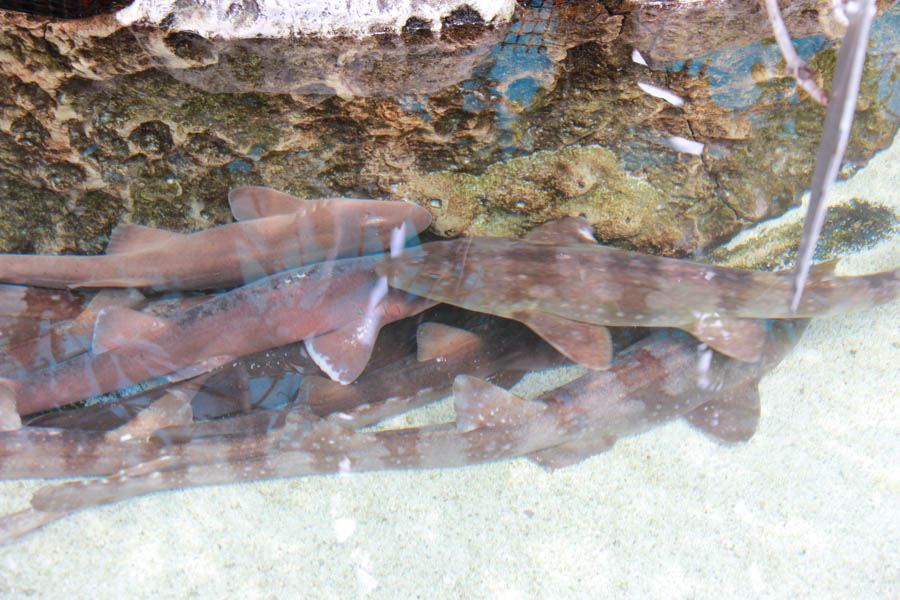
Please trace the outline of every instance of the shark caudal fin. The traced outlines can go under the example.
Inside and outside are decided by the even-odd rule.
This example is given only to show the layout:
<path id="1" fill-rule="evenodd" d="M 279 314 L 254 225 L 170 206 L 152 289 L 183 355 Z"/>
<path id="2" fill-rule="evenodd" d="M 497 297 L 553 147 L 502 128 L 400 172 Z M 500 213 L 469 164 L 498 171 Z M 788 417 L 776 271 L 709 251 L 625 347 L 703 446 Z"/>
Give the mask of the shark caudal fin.
<path id="1" fill-rule="evenodd" d="M 0 377 L 0 431 L 10 431 L 20 429 L 22 424 L 17 408 L 15 382 Z"/>

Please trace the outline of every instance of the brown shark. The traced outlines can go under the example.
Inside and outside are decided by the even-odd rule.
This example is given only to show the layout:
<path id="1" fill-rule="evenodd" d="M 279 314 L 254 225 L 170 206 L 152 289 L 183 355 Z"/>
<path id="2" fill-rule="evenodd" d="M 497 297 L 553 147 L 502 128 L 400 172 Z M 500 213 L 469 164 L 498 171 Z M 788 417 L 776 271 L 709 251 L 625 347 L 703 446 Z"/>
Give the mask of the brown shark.
<path id="1" fill-rule="evenodd" d="M 513 384 L 528 370 L 559 366 L 565 360 L 525 328 L 512 321 L 493 319 L 471 331 L 433 322 L 421 323 L 415 335 L 420 349 L 367 372 L 352 385 L 344 386 L 318 376 L 301 377 L 303 388 L 293 387 L 294 402 L 278 408 L 256 409 L 222 419 L 237 406 L 262 403 L 263 399 L 255 392 L 248 403 L 241 397 L 246 389 L 269 380 L 301 371 L 318 372 L 298 343 L 249 356 L 199 382 L 180 383 L 165 390 L 155 390 L 114 402 L 96 404 L 71 411 L 47 413 L 23 426 L 0 432 L 0 478 L 86 476 L 109 475 L 119 470 L 158 457 L 162 435 L 151 438 L 154 429 L 165 427 L 166 440 L 182 443 L 216 435 L 245 435 L 283 426 L 286 415 L 293 411 L 309 411 L 320 417 L 337 414 L 343 427 L 360 428 L 447 396 L 456 374 L 464 373 Z M 218 405 L 211 410 L 198 406 L 198 395 L 216 394 Z M 388 353 L 397 342 L 396 334 L 380 338 L 377 350 Z M 166 396 L 190 397 L 190 408 L 171 399 L 159 402 Z M 225 376 L 237 369 L 245 369 L 245 380 Z M 389 333 L 401 333 L 409 327 L 396 327 Z M 138 422 L 145 431 L 143 436 L 138 431 Z M 156 414 L 148 426 L 149 413 Z"/>
<path id="2" fill-rule="evenodd" d="M 684 260 L 651 256 L 590 243 L 564 243 L 496 238 L 465 238 L 425 244 L 386 258 L 376 269 L 392 286 L 417 295 L 472 310 L 512 318 L 525 323 L 557 347 L 567 344 L 568 327 L 580 324 L 619 326 L 674 327 L 688 331 L 714 348 L 730 356 L 749 361 L 758 361 L 767 333 L 764 319 L 808 317 L 865 309 L 897 297 L 900 292 L 900 270 L 855 277 L 835 277 L 822 268 L 808 284 L 804 299 L 795 312 L 790 309 L 791 276 L 787 274 L 742 270 Z M 581 230 L 584 238 L 591 237 L 589 225 L 579 219 L 569 219 L 556 227 Z"/>
<path id="3" fill-rule="evenodd" d="M 748 439 L 755 430 L 759 413 L 757 381 L 793 347 L 806 322 L 787 321 L 771 322 L 758 364 L 737 361 L 716 353 L 682 333 L 662 330 L 628 348 L 607 372 L 592 372 L 533 401 L 524 400 L 475 377 L 457 376 L 454 385 L 455 421 L 432 426 L 365 432 L 345 428 L 337 414 L 323 419 L 305 411 L 290 411 L 281 426 L 257 435 L 214 437 L 158 447 L 158 457 L 104 478 L 46 486 L 35 493 L 29 508 L 0 519 L 0 539 L 9 540 L 73 511 L 143 494 L 168 489 L 324 473 L 458 466 L 526 455 L 547 467 L 561 467 L 608 448 L 619 438 L 686 415 L 690 422 L 721 440 L 730 442 Z M 163 440 L 164 428 L 149 437 Z"/>
<path id="4" fill-rule="evenodd" d="M 177 233 L 135 225 L 121 225 L 114 229 L 105 256 L 0 255 L 0 282 L 56 288 L 89 287 L 132 287 L 156 290 L 185 290 L 235 287 L 284 270 L 325 260 L 380 252 L 387 247 L 394 227 L 409 222 L 413 231 L 421 231 L 431 223 L 428 210 L 408 202 L 343 199 L 304 200 L 266 188 L 248 187 L 234 190 L 229 194 L 230 209 L 238 222 L 187 234 Z"/>
<path id="5" fill-rule="evenodd" d="M 10 320 L 36 320 L 51 322 L 72 318 L 78 315 L 90 298 L 78 293 L 15 285 L 0 285 L 0 324 Z M 0 329 L 0 338 L 6 339 L 10 337 L 9 332 L 4 329 Z"/>
<path id="6" fill-rule="evenodd" d="M 60 320 L 41 320 L 32 327 L 28 327 L 30 320 L 18 318 L 12 320 L 11 327 L 16 329 L 17 335 L 4 336 L 0 341 L 0 377 L 22 378 L 29 372 L 68 359 L 89 349 L 95 320 L 100 310 L 109 306 L 117 306 L 137 309 L 145 307 L 150 300 L 135 289 L 105 289 L 99 291 L 87 302 L 87 295 L 80 311 Z M 28 287 L 31 295 L 37 292 L 62 293 L 56 290 Z"/>
<path id="7" fill-rule="evenodd" d="M 20 415 L 28 415 L 162 376 L 185 380 L 250 353 L 324 335 L 340 339 L 343 355 L 318 354 L 319 361 L 335 378 L 357 377 L 368 360 L 378 329 L 384 324 L 406 317 L 434 305 L 433 301 L 415 298 L 397 290 L 389 290 L 373 269 L 380 256 L 371 256 L 324 262 L 280 273 L 216 296 L 167 320 L 117 306 L 100 310 L 92 333 L 92 351 L 33 373 L 20 380 L 0 379 L 0 394 L 6 402 L 14 401 Z"/>

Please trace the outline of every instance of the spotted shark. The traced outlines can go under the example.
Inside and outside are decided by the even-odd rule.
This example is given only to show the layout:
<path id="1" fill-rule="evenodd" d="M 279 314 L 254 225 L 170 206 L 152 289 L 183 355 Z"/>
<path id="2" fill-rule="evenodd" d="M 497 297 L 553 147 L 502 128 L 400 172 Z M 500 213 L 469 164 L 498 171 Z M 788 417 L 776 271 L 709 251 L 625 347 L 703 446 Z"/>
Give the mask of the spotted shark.
<path id="1" fill-rule="evenodd" d="M 759 416 L 758 381 L 793 347 L 806 325 L 802 319 L 772 322 L 757 363 L 738 361 L 717 353 L 682 332 L 661 329 L 626 349 L 608 371 L 592 371 L 533 400 L 525 400 L 470 374 L 457 376 L 453 385 L 454 421 L 433 425 L 365 432 L 344 426 L 339 413 L 322 418 L 307 410 L 289 411 L 280 425 L 257 434 L 217 436 L 173 444 L 164 427 L 140 438 L 148 442 L 136 444 L 132 452 L 145 452 L 146 461 L 105 477 L 45 486 L 35 493 L 28 508 L 0 519 L 0 541 L 10 541 L 68 513 L 152 492 L 179 488 L 316 474 L 394 469 L 451 467 L 525 456 L 548 468 L 563 467 L 610 448 L 619 439 L 681 417 L 717 439 L 731 443 L 748 439 L 755 432 Z M 111 444 L 133 443 L 133 432 L 117 433 Z M 15 466 L 16 449 L 7 443 L 6 465 Z M 179 414 L 179 399 L 169 398 L 169 414 Z M 83 457 L 73 453 L 65 460 L 98 459 L 86 449 Z"/>
<path id="2" fill-rule="evenodd" d="M 900 270 L 853 277 L 840 277 L 832 274 L 833 263 L 816 270 L 796 311 L 790 308 L 791 274 L 743 270 L 685 260 L 652 256 L 597 244 L 586 221 L 572 218 L 554 223 L 530 239 L 468 238 L 427 243 L 384 258 L 376 271 L 387 278 L 389 285 L 420 296 L 468 309 L 520 320 L 564 353 L 571 342 L 570 331 L 589 326 L 675 327 L 687 331 L 725 355 L 751 362 L 758 361 L 773 319 L 805 318 L 865 309 L 900 296 Z M 605 368 L 604 352 L 596 351 L 600 359 L 585 363 L 575 352 L 568 356 L 593 368 Z"/>
<path id="3" fill-rule="evenodd" d="M 110 402 L 98 403 L 75 410 L 50 412 L 0 433 L 0 479 L 23 477 L 106 476 L 155 457 L 162 434 L 145 448 L 138 447 L 151 438 L 156 428 L 165 428 L 165 442 L 187 442 L 218 435 L 244 435 L 263 432 L 282 426 L 286 415 L 293 411 L 308 411 L 321 418 L 336 414 L 343 427 L 359 429 L 440 399 L 450 392 L 455 375 L 462 373 L 489 378 L 496 383 L 515 384 L 526 371 L 562 366 L 566 361 L 527 329 L 513 321 L 492 318 L 469 331 L 431 320 L 419 324 L 413 337 L 418 348 L 383 364 L 373 356 L 373 367 L 351 385 L 343 386 L 317 375 L 318 370 L 302 349 L 302 344 L 294 344 L 248 356 L 198 382 L 179 383 Z M 297 375 L 291 395 L 294 399 L 275 408 L 254 408 L 264 404 L 266 392 L 258 392 L 274 378 Z M 390 327 L 380 337 L 376 351 L 382 354 L 391 354 L 412 323 L 410 319 Z M 217 395 L 215 408 L 198 407 L 198 398 L 206 394 Z M 230 376 L 237 369 L 245 370 L 244 381 Z M 250 388 L 249 402 L 241 396 Z M 180 403 L 189 398 L 190 407 Z"/>
<path id="4" fill-rule="evenodd" d="M 0 282 L 55 288 L 94 288 L 125 287 L 144 288 L 156 291 L 191 290 L 235 287 L 278 272 L 321 261 L 374 253 L 387 249 L 394 227 L 409 222 L 414 230 L 421 231 L 431 223 L 428 211 L 409 202 L 365 200 L 338 198 L 306 200 L 263 187 L 243 187 L 229 192 L 229 205 L 237 222 L 186 234 L 129 224 L 119 225 L 112 231 L 106 254 L 97 256 L 67 256 L 0 254 Z"/>

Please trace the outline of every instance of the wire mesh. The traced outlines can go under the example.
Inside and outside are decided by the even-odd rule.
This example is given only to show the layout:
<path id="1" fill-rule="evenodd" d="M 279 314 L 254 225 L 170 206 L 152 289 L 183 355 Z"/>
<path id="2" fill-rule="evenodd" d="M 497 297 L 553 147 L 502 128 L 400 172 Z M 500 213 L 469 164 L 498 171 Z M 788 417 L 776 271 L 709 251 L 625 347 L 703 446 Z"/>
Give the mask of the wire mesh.
<path id="1" fill-rule="evenodd" d="M 116 11 L 130 4 L 132 0 L 0 0 L 0 9 L 22 12 L 42 16 L 46 16 L 61 19 L 79 19 Z"/>
<path id="2" fill-rule="evenodd" d="M 501 44 L 501 49 L 527 53 L 533 51 L 544 52 L 550 44 L 544 34 L 553 31 L 556 27 L 558 19 L 553 9 L 567 1 L 565 0 L 528 0 L 521 3 L 525 9 L 519 12 L 518 20 L 512 26 L 506 38 Z"/>

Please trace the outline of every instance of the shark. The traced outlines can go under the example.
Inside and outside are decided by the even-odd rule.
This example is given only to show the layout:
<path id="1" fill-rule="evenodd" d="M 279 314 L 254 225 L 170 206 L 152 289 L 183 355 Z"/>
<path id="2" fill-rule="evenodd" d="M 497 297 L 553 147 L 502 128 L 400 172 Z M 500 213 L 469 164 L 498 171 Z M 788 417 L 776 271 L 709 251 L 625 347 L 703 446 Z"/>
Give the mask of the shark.
<path id="1" fill-rule="evenodd" d="M 331 259 L 363 255 L 381 251 L 387 247 L 394 227 L 409 222 L 416 231 L 423 231 L 430 223 L 431 217 L 427 210 L 410 202 L 334 198 L 306 200 L 264 187 L 243 187 L 230 191 L 228 201 L 236 222 L 186 234 L 131 224 L 120 224 L 112 231 L 105 255 L 95 256 L 69 256 L 0 254 L 0 282 L 62 289 L 124 287 L 162 291 L 231 288 L 295 267 Z"/>
<path id="2" fill-rule="evenodd" d="M 120 289 L 110 288 L 97 291 L 92 297 L 85 295 L 83 303 L 78 310 L 66 315 L 66 318 L 33 320 L 26 317 L 10 317 L 9 333 L 0 338 L 0 377 L 21 378 L 30 372 L 62 361 L 89 350 L 91 345 L 91 336 L 96 318 L 100 310 L 112 306 L 126 307 L 138 310 L 158 310 L 162 307 L 178 303 L 186 308 L 192 302 L 199 302 L 203 297 L 197 296 L 178 298 L 166 297 L 151 299 L 134 289 Z M 27 287 L 31 296 L 38 292 L 59 294 L 58 290 Z"/>
<path id="3" fill-rule="evenodd" d="M 108 306 L 98 311 L 91 336 L 91 351 L 33 372 L 21 379 L 0 379 L 0 402 L 13 402 L 22 416 L 61 406 L 162 376 L 174 381 L 186 380 L 231 362 L 240 356 L 305 340 L 310 355 L 330 377 L 348 384 L 364 370 L 380 327 L 434 306 L 434 301 L 414 297 L 389 287 L 374 273 L 379 254 L 317 263 L 270 276 L 218 295 L 165 319 L 120 306 Z"/>
<path id="4" fill-rule="evenodd" d="M 177 488 L 319 474 L 378 470 L 453 467 L 524 456 L 547 468 L 561 468 L 610 449 L 616 441 L 681 417 L 721 442 L 734 443 L 750 439 L 757 427 L 760 407 L 757 382 L 793 348 L 805 328 L 806 320 L 773 321 L 757 364 L 728 358 L 678 330 L 658 330 L 624 350 L 608 371 L 591 371 L 530 401 L 472 375 L 457 375 L 453 383 L 454 420 L 433 425 L 369 431 L 343 426 L 340 412 L 322 418 L 308 410 L 288 411 L 280 425 L 250 434 L 203 437 L 179 444 L 166 434 L 166 422 L 177 422 L 187 400 L 177 392 L 160 400 L 167 404 L 148 425 L 127 427 L 106 434 L 107 444 L 131 444 L 144 461 L 107 476 L 40 487 L 26 509 L 0 518 L 0 540 L 7 542 L 71 512 L 149 493 Z M 0 465 L 4 473 L 26 463 L 12 441 L 3 444 L 7 452 Z M 63 461 L 93 461 L 112 452 L 97 453 L 86 443 L 81 452 L 68 455 Z M 57 443 L 48 431 L 46 444 Z M 15 438 L 17 430 L 4 434 Z"/>
<path id="5" fill-rule="evenodd" d="M 685 330 L 725 355 L 751 362 L 759 361 L 773 319 L 805 318 L 866 309 L 896 298 L 900 292 L 900 270 L 850 277 L 834 276 L 834 263 L 819 265 L 806 288 L 805 296 L 795 311 L 790 306 L 792 277 L 787 273 L 744 270 L 686 260 L 647 255 L 597 244 L 588 221 L 578 218 L 568 218 L 532 231 L 538 235 L 523 239 L 476 237 L 426 243 L 385 258 L 375 269 L 388 280 L 389 286 L 463 308 L 519 320 L 574 360 L 593 368 L 606 368 L 610 354 L 599 350 L 603 335 L 594 335 L 596 359 L 585 362 L 577 353 L 567 352 L 574 328 L 612 326 L 673 327 Z"/>
<path id="6" fill-rule="evenodd" d="M 216 436 L 259 433 L 283 426 L 287 414 L 304 410 L 322 418 L 335 414 L 344 427 L 359 429 L 440 399 L 450 392 L 455 375 L 465 373 L 508 385 L 516 383 L 526 372 L 560 366 L 568 361 L 517 322 L 491 318 L 471 331 L 431 320 L 418 324 L 414 337 L 419 349 L 368 371 L 349 387 L 316 375 L 302 375 L 300 385 L 295 382 L 291 401 L 276 408 L 255 408 L 263 403 L 266 392 L 258 393 L 273 378 L 318 371 L 297 343 L 246 357 L 200 381 L 182 382 L 115 401 L 90 405 L 76 410 L 47 413 L 0 434 L 0 478 L 84 476 L 108 475 L 155 457 L 163 438 L 168 443 L 183 443 Z M 396 345 L 398 335 L 386 335 L 378 347 L 390 353 L 389 345 Z M 215 395 L 215 408 L 203 407 L 204 395 Z M 165 431 L 153 438 L 154 429 L 164 425 Z M 246 370 L 242 377 L 230 377 L 238 370 Z M 179 403 L 189 397 L 190 406 Z"/>
<path id="7" fill-rule="evenodd" d="M 26 320 L 38 320 L 50 323 L 71 318 L 80 314 L 89 299 L 85 295 L 68 291 L 62 291 L 25 286 L 0 284 L 0 337 L 5 340 L 10 338 L 10 332 L 3 324 Z"/>

